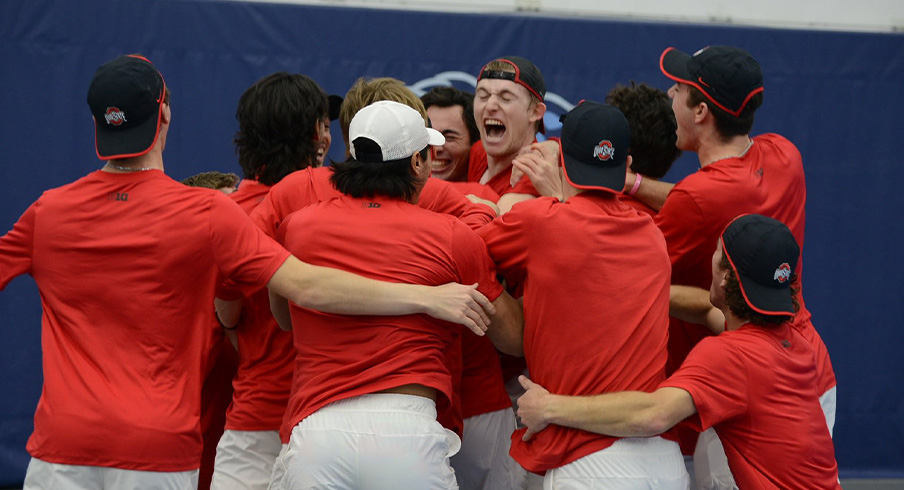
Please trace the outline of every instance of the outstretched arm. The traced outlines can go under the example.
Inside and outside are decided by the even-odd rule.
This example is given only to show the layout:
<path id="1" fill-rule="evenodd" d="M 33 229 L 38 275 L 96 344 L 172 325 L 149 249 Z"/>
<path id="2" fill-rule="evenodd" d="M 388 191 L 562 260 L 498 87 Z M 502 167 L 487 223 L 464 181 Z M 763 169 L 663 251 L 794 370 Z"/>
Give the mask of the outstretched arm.
<path id="1" fill-rule="evenodd" d="M 522 304 L 510 296 L 507 292 L 503 291 L 493 303 L 497 312 L 491 316 L 491 325 L 487 331 L 487 335 L 498 350 L 506 354 L 518 357 L 523 356 L 523 328 L 524 322 Z"/>
<path id="2" fill-rule="evenodd" d="M 290 256 L 271 278 L 267 285 L 271 290 L 303 307 L 329 313 L 346 314 L 389 315 L 426 314 L 432 317 L 464 325 L 480 335 L 484 334 L 489 323 L 489 315 L 495 314 L 495 307 L 476 289 L 476 285 L 463 285 L 452 283 L 434 287 L 377 281 L 336 269 L 311 265 Z"/>
<path id="3" fill-rule="evenodd" d="M 668 195 L 674 186 L 674 184 L 649 178 L 641 178 L 641 182 L 633 196 L 658 212 L 663 206 Z M 627 192 L 633 188 L 637 181 L 638 175 L 629 169 L 626 174 L 626 181 L 624 190 Z"/>
<path id="4" fill-rule="evenodd" d="M 670 316 L 692 323 L 704 325 L 717 334 L 725 331 L 725 316 L 723 312 L 712 305 L 710 301 L 709 292 L 701 288 L 681 285 L 671 285 L 670 292 Z"/>
<path id="5" fill-rule="evenodd" d="M 619 437 L 646 437 L 660 434 L 697 411 L 690 393 L 682 389 L 667 387 L 659 389 L 652 393 L 638 392 L 621 392 L 590 396 L 567 396 L 550 394 L 545 388 L 520 375 L 519 381 L 527 391 L 518 400 L 518 415 L 528 428 L 523 437 L 525 441 L 551 424 L 574 428 Z"/>

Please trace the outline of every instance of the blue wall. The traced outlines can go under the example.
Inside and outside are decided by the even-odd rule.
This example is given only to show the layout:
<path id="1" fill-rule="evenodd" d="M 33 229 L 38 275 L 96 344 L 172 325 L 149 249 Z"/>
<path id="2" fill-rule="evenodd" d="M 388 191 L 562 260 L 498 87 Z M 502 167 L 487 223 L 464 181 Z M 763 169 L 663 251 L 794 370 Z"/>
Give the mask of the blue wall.
<path id="1" fill-rule="evenodd" d="M 392 76 L 413 84 L 447 70 L 474 74 L 485 61 L 502 54 L 520 54 L 533 60 L 544 71 L 549 89 L 571 104 L 583 98 L 601 100 L 612 85 L 633 79 L 666 88 L 670 85 L 658 70 L 658 55 L 669 45 L 689 52 L 710 44 L 742 45 L 757 57 L 765 71 L 765 105 L 759 110 L 754 132 L 782 132 L 802 150 L 808 181 L 808 224 L 804 254 L 807 302 L 833 358 L 838 379 L 836 450 L 843 477 L 904 476 L 904 333 L 904 301 L 899 300 L 904 269 L 900 251 L 904 229 L 900 183 L 904 181 L 904 159 L 900 156 L 904 130 L 897 116 L 904 107 L 904 35 L 861 34 L 506 16 L 479 16 L 202 1 L 0 0 L 0 177 L 8 187 L 0 197 L 0 234 L 11 227 L 23 210 L 47 188 L 67 183 L 99 167 L 93 148 L 93 129 L 84 94 L 96 67 L 121 53 L 142 52 L 157 64 L 172 90 L 173 121 L 165 157 L 168 173 L 177 179 L 212 169 L 239 172 L 232 146 L 235 104 L 243 90 L 260 77 L 277 69 L 304 73 L 314 78 L 330 93 L 343 94 L 358 76 Z M 0 486 L 21 482 L 28 457 L 24 450 L 41 384 L 38 295 L 31 278 L 18 278 L 0 296 Z M 695 169 L 695 160 L 690 156 L 681 159 L 669 177 L 674 181 Z M 334 129 L 334 151 L 342 147 L 341 135 Z"/>

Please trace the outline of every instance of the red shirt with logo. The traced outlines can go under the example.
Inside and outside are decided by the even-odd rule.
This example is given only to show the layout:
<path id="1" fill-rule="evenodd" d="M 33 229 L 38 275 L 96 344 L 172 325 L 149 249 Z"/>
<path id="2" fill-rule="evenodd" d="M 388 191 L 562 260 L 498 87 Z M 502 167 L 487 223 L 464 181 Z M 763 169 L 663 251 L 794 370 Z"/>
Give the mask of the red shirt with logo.
<path id="1" fill-rule="evenodd" d="M 279 228 L 279 238 L 296 257 L 312 264 L 337 268 L 378 280 L 415 284 L 438 285 L 453 282 L 478 285 L 478 290 L 492 301 L 502 292 L 484 244 L 476 234 L 457 219 L 429 211 L 397 199 L 340 196 L 305 208 L 287 217 Z M 442 412 L 452 404 L 454 380 L 446 358 L 460 346 L 461 327 L 423 315 L 391 316 L 350 316 L 326 314 L 301 308 L 291 304 L 291 313 L 297 353 L 292 391 L 282 436 L 286 441 L 292 428 L 306 417 L 330 402 L 413 383 L 435 388 L 437 392 L 437 411 Z"/>
<path id="2" fill-rule="evenodd" d="M 514 187 L 511 184 L 512 165 L 508 165 L 507 167 L 494 176 L 485 184 L 500 196 L 511 193 L 529 194 L 535 196 L 540 196 L 539 192 L 532 184 L 530 180 L 527 176 L 523 176 Z M 469 160 L 468 182 L 479 182 L 488 168 L 488 157 L 482 141 L 477 141 L 472 145 Z"/>
<path id="3" fill-rule="evenodd" d="M 817 389 L 816 355 L 811 345 L 795 328 L 785 325 L 773 329 L 749 325 L 704 339 L 694 348 L 680 368 L 659 386 L 685 389 L 692 397 L 698 413 L 685 420 L 699 432 L 714 427 L 724 447 L 732 475 L 740 488 L 776 489 L 840 489 L 832 439 L 825 422 Z"/>
<path id="4" fill-rule="evenodd" d="M 262 289 L 243 299 L 241 320 L 235 331 L 237 336 L 239 357 L 238 370 L 233 380 L 233 399 L 226 416 L 226 429 L 249 431 L 278 431 L 288 402 L 292 376 L 292 365 L 295 355 L 291 332 L 286 332 L 279 328 L 270 310 L 269 297 L 267 289 Z M 248 215 L 262 202 L 269 192 L 270 187 L 254 180 L 244 179 L 236 192 L 229 195 Z"/>
<path id="5" fill-rule="evenodd" d="M 42 298 L 42 336 L 44 384 L 27 449 L 32 456 L 52 463 L 110 467 L 147 471 L 185 471 L 199 468 L 201 455 L 200 412 L 201 383 L 214 315 L 212 304 L 218 276 L 232 279 L 234 288 L 248 292 L 264 286 L 289 255 L 284 249 L 253 226 L 239 207 L 220 191 L 185 186 L 157 170 L 120 174 L 97 171 L 66 186 L 45 192 L 0 241 L 0 288 L 14 277 L 26 273 L 34 277 Z"/>
<path id="6" fill-rule="evenodd" d="M 523 202 L 479 231 L 500 271 L 507 280 L 524 285 L 524 352 L 531 378 L 553 393 L 580 396 L 627 390 L 652 392 L 665 377 L 670 278 L 668 256 L 662 235 L 649 218 L 620 202 L 612 192 L 588 191 L 561 202 L 547 196 Z M 537 472 L 559 467 L 612 445 L 618 438 L 555 425 L 551 425 L 526 442 L 521 440 L 524 428 L 513 433 L 511 455 L 526 469 Z"/>

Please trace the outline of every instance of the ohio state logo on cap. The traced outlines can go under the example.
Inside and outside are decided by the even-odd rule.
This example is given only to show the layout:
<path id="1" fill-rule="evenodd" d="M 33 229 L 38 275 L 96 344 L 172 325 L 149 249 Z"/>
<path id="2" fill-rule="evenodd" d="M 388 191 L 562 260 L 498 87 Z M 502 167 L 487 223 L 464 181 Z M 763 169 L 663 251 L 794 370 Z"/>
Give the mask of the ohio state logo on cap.
<path id="1" fill-rule="evenodd" d="M 614 157 L 615 150 L 612 144 L 609 140 L 601 140 L 598 144 L 594 149 L 593 154 L 594 157 L 602 161 L 606 161 Z"/>
<path id="2" fill-rule="evenodd" d="M 774 280 L 775 280 L 782 284 L 786 282 L 790 279 L 791 275 L 791 269 L 788 263 L 782 263 L 775 271 L 774 276 Z"/>
<path id="3" fill-rule="evenodd" d="M 106 110 L 105 117 L 106 123 L 110 125 L 119 126 L 126 121 L 125 115 L 123 111 L 116 107 L 108 107 Z"/>

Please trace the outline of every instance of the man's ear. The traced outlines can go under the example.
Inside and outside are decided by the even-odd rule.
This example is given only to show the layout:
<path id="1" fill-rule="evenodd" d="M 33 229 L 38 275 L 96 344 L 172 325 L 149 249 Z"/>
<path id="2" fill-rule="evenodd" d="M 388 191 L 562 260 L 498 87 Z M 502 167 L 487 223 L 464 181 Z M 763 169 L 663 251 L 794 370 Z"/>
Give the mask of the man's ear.
<path id="1" fill-rule="evenodd" d="M 161 119 L 161 124 L 169 124 L 171 117 L 171 112 L 170 105 L 164 102 L 162 108 L 160 117 Z"/>
<path id="2" fill-rule="evenodd" d="M 530 121 L 535 122 L 541 120 L 545 114 L 547 107 L 544 102 L 538 102 L 533 105 L 530 116 Z"/>
<path id="3" fill-rule="evenodd" d="M 706 116 L 711 114 L 710 108 L 706 102 L 701 102 L 694 107 L 694 122 L 699 124 L 704 120 Z"/>

